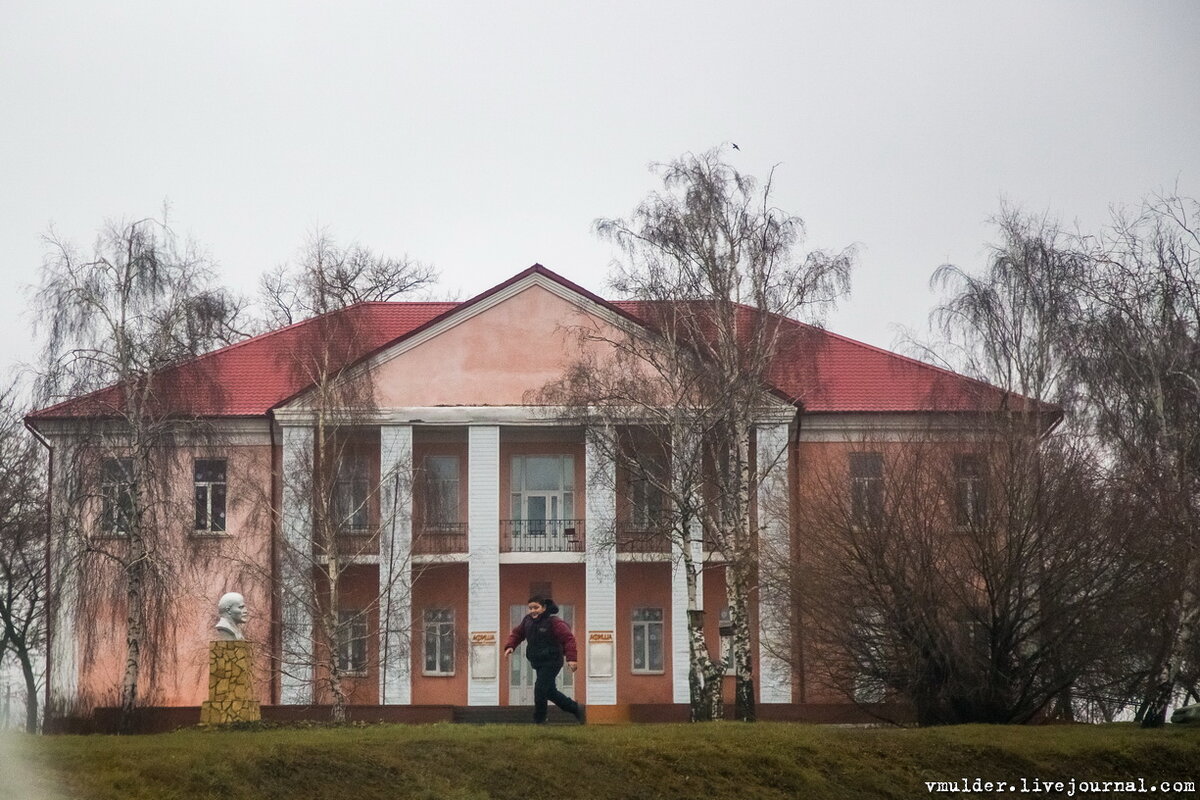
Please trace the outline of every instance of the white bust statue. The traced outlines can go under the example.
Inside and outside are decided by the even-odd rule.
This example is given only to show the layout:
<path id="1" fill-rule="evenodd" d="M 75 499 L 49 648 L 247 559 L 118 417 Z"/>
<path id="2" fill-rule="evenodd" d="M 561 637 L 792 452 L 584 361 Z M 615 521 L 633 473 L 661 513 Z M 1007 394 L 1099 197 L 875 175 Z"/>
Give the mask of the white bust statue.
<path id="1" fill-rule="evenodd" d="M 243 596 L 235 591 L 223 595 L 220 599 L 218 605 L 219 619 L 215 627 L 217 632 L 217 639 L 225 641 L 244 640 L 242 628 L 248 617 L 248 613 Z"/>

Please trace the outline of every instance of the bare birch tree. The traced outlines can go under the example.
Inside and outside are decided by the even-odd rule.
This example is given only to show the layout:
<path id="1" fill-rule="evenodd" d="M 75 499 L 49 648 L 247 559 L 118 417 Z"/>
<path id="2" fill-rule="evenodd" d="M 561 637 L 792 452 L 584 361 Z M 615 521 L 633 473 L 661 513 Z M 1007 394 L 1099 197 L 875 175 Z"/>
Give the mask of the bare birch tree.
<path id="1" fill-rule="evenodd" d="M 39 396 L 46 402 L 80 397 L 70 414 L 70 456 L 57 478 L 65 486 L 52 534 L 64 558 L 54 580 L 76 586 L 59 594 L 62 600 L 98 611 L 100 604 L 123 615 L 115 624 L 123 633 L 125 652 L 119 696 L 123 729 L 127 730 L 146 690 L 144 678 L 167 648 L 173 630 L 170 591 L 187 559 L 180 555 L 179 520 L 190 520 L 192 509 L 179 507 L 169 485 L 171 445 L 201 431 L 199 421 L 188 411 L 187 388 L 177 384 L 173 366 L 237 337 L 238 302 L 217 286 L 210 266 L 193 245 L 182 243 L 164 223 L 151 219 L 108 224 L 99 234 L 89 257 L 54 235 L 47 237 L 48 252 L 37 297 L 44 342 Z M 92 642 L 94 627 L 80 633 Z"/>
<path id="2" fill-rule="evenodd" d="M 588 410 L 594 424 L 635 425 L 639 433 L 613 454 L 626 469 L 664 494 L 671 510 L 667 524 L 687 578 L 691 700 L 693 720 L 720 716 L 723 662 L 709 654 L 703 633 L 704 608 L 696 589 L 703 562 L 698 550 L 702 541 L 724 559 L 733 638 L 732 662 L 736 672 L 735 712 L 740 719 L 755 719 L 754 668 L 751 649 L 749 599 L 757 581 L 756 532 L 752 527 L 751 500 L 755 477 L 751 453 L 752 431 L 766 405 L 773 361 L 794 332 L 787 319 L 817 314 L 848 291 L 851 253 L 802 252 L 803 221 L 773 206 L 773 174 L 762 186 L 723 161 L 720 149 L 655 166 L 664 187 L 646 198 L 628 219 L 600 219 L 596 231 L 622 251 L 610 284 L 621 297 L 637 302 L 635 311 L 646 327 L 607 340 L 617 358 L 610 364 L 579 362 L 543 399 Z M 655 467 L 652 453 L 669 453 L 671 469 L 665 474 Z M 628 444 L 639 439 L 652 441 L 645 453 Z M 597 338 L 595 331 L 583 330 L 584 338 Z"/>
<path id="3" fill-rule="evenodd" d="M 1148 515 L 1145 528 L 1155 539 L 1147 542 L 1143 552 L 1160 573 L 1154 591 L 1167 601 L 1161 616 L 1142 633 L 1149 675 L 1138 716 L 1146 726 L 1161 725 L 1190 659 L 1195 659 L 1200 611 L 1200 535 L 1200 344 L 1200 203 L 1176 196 L 1149 200 L 1136 213 L 1117 213 L 1111 226 L 1087 245 L 1093 272 L 1080 288 L 1085 298 L 1084 312 L 1072 331 L 1076 347 L 1075 377 L 1098 435 L 1113 459 L 1113 483 L 1137 499 Z"/>
<path id="4" fill-rule="evenodd" d="M 39 717 L 38 687 L 41 670 L 37 663 L 44 658 L 46 601 L 49 589 L 45 558 L 46 538 L 48 527 L 45 509 L 45 472 L 35 439 L 22 427 L 16 385 L 11 385 L 0 394 L 0 659 L 8 650 L 20 666 L 25 688 L 26 730 L 31 733 L 37 732 Z"/>
<path id="5" fill-rule="evenodd" d="M 339 248 L 323 232 L 308 241 L 298 266 L 266 276 L 262 287 L 272 325 L 316 314 L 307 324 L 303 338 L 291 352 L 281 355 L 280 368 L 291 371 L 307 389 L 298 401 L 312 430 L 312 451 L 293 454 L 294 461 L 284 465 L 284 497 L 304 507 L 302 528 L 284 536 L 279 557 L 286 580 L 278 587 L 283 604 L 310 630 L 294 630 L 282 638 L 284 669 L 298 666 L 304 674 L 290 677 L 301 681 L 311 674 L 328 694 L 333 721 L 345 722 L 352 680 L 367 670 L 369 621 L 377 619 L 393 652 L 380 652 L 374 662 L 381 670 L 407 659 L 409 620 L 391 612 L 390 602 L 411 592 L 412 567 L 411 550 L 392 549 L 379 534 L 384 527 L 411 524 L 395 517 L 411 504 L 413 478 L 412 463 L 380 463 L 378 474 L 370 454 L 380 448 L 374 376 L 369 363 L 360 362 L 362 326 L 369 321 L 355 302 L 391 299 L 431 284 L 437 273 L 422 264 L 375 255 L 363 247 Z M 368 588 L 366 564 L 377 564 L 378 580 Z M 346 609 L 344 598 L 352 592 L 354 609 Z"/>
<path id="6" fill-rule="evenodd" d="M 375 253 L 363 245 L 340 246 L 327 230 L 322 229 L 309 236 L 296 263 L 280 265 L 262 276 L 259 294 L 262 322 L 269 330 L 361 302 L 393 300 L 432 286 L 439 276 L 435 268 L 405 256 L 397 258 Z"/>

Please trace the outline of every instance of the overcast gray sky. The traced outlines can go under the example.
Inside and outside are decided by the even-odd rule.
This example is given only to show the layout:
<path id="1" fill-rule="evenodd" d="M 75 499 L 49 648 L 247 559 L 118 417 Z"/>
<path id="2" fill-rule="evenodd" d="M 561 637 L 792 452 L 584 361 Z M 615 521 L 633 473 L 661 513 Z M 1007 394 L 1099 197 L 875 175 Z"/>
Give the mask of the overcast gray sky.
<path id="1" fill-rule="evenodd" d="M 0 367 L 33 357 L 25 286 L 37 282 L 48 227 L 86 247 L 105 218 L 154 216 L 168 200 L 176 229 L 200 241 L 233 287 L 251 291 L 260 272 L 292 257 L 309 231 L 325 225 L 336 238 L 436 264 L 446 290 L 467 298 L 537 261 L 602 294 L 612 252 L 591 233 L 595 217 L 626 215 L 655 183 L 646 165 L 732 140 L 731 163 L 761 177 L 775 164 L 778 205 L 806 219 L 812 247 L 861 249 L 851 299 L 828 320 L 831 329 L 884 347 L 893 344 L 896 324 L 923 329 L 931 306 L 927 277 L 942 262 L 979 266 L 1001 198 L 1090 227 L 1103 223 L 1109 207 L 1164 189 L 1200 196 L 1200 2 L 896 2 L 578 3 L 30 2 L 0 2 Z"/>

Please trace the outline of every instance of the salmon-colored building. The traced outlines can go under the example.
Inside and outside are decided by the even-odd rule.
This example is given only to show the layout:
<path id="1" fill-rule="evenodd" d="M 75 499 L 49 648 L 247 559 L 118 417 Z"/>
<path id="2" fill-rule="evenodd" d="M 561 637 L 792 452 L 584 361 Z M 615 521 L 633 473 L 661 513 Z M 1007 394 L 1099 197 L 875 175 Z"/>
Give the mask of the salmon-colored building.
<path id="1" fill-rule="evenodd" d="M 529 399 L 579 355 L 578 326 L 617 330 L 642 323 L 639 304 L 607 301 L 537 265 L 462 303 L 362 303 L 333 315 L 353 323 L 336 367 L 358 364 L 371 372 L 369 411 L 354 419 L 336 489 L 354 549 L 339 592 L 339 618 L 347 622 L 336 657 L 354 706 L 464 708 L 532 705 L 533 672 L 521 657 L 504 660 L 501 646 L 533 593 L 551 593 L 580 643 L 580 671 L 561 675 L 564 691 L 587 704 L 591 721 L 680 717 L 688 701 L 686 584 L 669 540 L 624 539 L 619 532 L 647 514 L 612 462 L 578 425 L 563 424 Z M 162 648 L 143 694 L 149 705 L 196 707 L 207 694 L 207 651 L 218 598 L 227 591 L 243 592 L 252 614 L 245 635 L 258 646 L 263 705 L 306 707 L 328 701 L 314 637 L 313 565 L 287 557 L 288 552 L 312 552 L 312 491 L 299 479 L 314 453 L 314 374 L 287 366 L 324 320 L 310 320 L 209 353 L 172 370 L 168 380 L 180 414 L 205 421 L 208 439 L 176 442 L 166 483 L 184 513 L 175 534 L 192 569 L 178 571 L 172 636 L 153 639 Z M 882 442 L 935 420 L 946 429 L 969 429 L 973 414 L 1003 401 L 999 390 L 935 367 L 795 322 L 805 346 L 779 354 L 753 440 L 759 453 L 787 452 L 785 460 L 766 458 L 755 487 L 785 486 L 788 505 L 757 498 L 755 525 L 776 552 L 799 552 L 804 532 L 793 530 L 789 509 L 814 464 L 844 463 L 849 478 L 869 481 Z M 70 572 L 65 541 L 53 541 L 49 559 L 60 579 L 51 613 L 48 707 L 57 714 L 116 704 L 125 650 L 121 625 L 85 616 L 77 597 L 97 580 Z M 784 717 L 840 700 L 804 678 L 800 660 L 779 655 L 803 645 L 785 629 L 795 608 L 752 609 L 756 687 L 762 715 Z M 104 392 L 33 413 L 27 420 L 50 449 L 56 511 L 62 514 L 70 471 L 82 463 L 69 457 L 82 420 L 103 417 Z M 92 462 L 98 497 L 81 519 L 100 533 L 119 534 L 121 481 L 108 476 L 118 458 Z M 725 606 L 724 568 L 711 557 L 700 579 L 712 650 L 718 652 Z"/>

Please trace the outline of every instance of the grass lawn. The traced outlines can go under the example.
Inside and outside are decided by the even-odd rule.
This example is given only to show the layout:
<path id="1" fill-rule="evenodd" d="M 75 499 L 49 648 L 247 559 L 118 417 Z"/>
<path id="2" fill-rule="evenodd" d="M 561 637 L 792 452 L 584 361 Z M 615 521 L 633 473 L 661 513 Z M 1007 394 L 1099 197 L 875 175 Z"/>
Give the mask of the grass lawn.
<path id="1" fill-rule="evenodd" d="M 0 752 L 0 765 L 26 764 L 33 788 L 9 789 L 15 797 L 45 800 L 72 798 L 170 799 L 175 798 L 261 798 L 365 800 L 386 798 L 555 800 L 621 798 L 633 800 L 880 798 L 932 797 L 924 782 L 963 778 L 1007 781 L 1088 780 L 1185 781 L 1200 783 L 1200 726 L 1143 731 L 1131 725 L 1028 727 L 969 726 L 919 730 L 841 728 L 765 723 L 750 725 L 727 722 L 715 725 L 563 726 L 482 726 L 453 725 L 275 729 L 258 731 L 183 731 L 155 736 L 6 737 L 7 748 L 18 747 L 23 753 Z M 941 796 L 1022 796 L 984 792 Z M 1158 792 L 1159 797 L 1196 796 L 1200 793 Z M 1032 797 L 1063 797 L 1066 793 L 1028 793 Z M 1078 798 L 1132 794 L 1076 794 Z"/>

